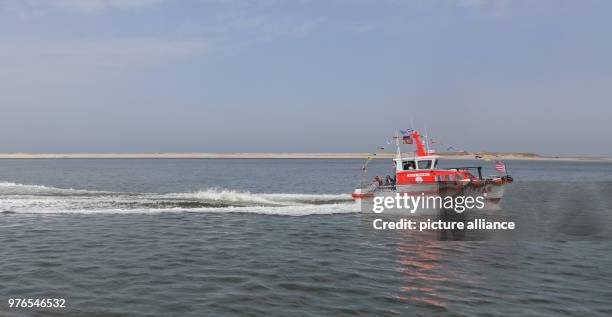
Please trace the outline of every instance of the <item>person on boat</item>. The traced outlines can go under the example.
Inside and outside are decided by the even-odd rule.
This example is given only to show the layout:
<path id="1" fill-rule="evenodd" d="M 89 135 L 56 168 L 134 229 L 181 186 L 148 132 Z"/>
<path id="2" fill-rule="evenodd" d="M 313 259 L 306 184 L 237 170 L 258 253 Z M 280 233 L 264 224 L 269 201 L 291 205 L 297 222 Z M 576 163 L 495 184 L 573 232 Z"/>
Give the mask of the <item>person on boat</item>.
<path id="1" fill-rule="evenodd" d="M 415 163 L 413 162 L 408 162 L 406 163 L 405 163 L 403 167 L 404 167 L 404 170 L 414 170 L 415 168 Z"/>
<path id="2" fill-rule="evenodd" d="M 383 186 L 383 182 L 380 176 L 375 176 L 374 181 L 375 179 L 375 183 L 379 186 Z"/>
<path id="3" fill-rule="evenodd" d="M 391 186 L 395 185 L 393 180 L 390 175 L 387 175 L 385 181 L 385 186 Z"/>

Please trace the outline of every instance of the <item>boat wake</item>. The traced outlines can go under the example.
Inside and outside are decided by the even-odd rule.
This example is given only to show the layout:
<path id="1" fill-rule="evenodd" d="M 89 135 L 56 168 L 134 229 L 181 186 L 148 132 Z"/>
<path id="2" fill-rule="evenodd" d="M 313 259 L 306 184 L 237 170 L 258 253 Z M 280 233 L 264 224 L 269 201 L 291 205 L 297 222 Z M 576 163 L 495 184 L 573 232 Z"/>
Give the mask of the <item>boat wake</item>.
<path id="1" fill-rule="evenodd" d="M 141 193 L 97 191 L 78 189 L 67 189 L 37 185 L 27 185 L 8 182 L 0 182 L 0 212 L 7 213 L 107 213 L 111 214 L 134 213 L 195 212 L 226 212 L 300 216 L 304 215 L 346 213 L 358 212 L 359 208 L 349 194 L 306 194 L 284 193 L 254 193 L 215 188 L 205 189 L 193 192 L 175 193 Z"/>

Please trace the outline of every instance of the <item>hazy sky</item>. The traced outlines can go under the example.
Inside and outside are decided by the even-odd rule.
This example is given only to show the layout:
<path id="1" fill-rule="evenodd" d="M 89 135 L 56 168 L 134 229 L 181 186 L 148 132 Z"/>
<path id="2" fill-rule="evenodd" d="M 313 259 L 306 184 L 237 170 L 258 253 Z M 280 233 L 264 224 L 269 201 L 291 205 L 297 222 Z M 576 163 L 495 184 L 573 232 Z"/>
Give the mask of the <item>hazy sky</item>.
<path id="1" fill-rule="evenodd" d="M 612 1 L 398 1 L 362 0 L 292 1 L 260 1 L 64 0 L 0 0 L 0 152 L 52 152 L 293 151 L 297 152 L 346 151 L 369 152 L 377 147 L 397 128 L 409 127 L 411 118 L 417 127 L 425 127 L 439 140 L 470 150 L 519 151 L 559 154 L 612 155 Z"/>

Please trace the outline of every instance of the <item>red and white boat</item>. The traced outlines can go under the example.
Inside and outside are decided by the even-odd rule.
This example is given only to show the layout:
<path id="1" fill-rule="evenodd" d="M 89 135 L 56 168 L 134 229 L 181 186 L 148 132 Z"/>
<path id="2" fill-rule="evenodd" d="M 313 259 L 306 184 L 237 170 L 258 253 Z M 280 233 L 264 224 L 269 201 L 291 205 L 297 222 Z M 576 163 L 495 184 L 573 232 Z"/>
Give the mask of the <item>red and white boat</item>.
<path id="1" fill-rule="evenodd" d="M 440 157 L 432 154 L 427 152 L 421 140 L 421 135 L 415 130 L 402 138 L 409 138 L 409 144 L 416 145 L 416 151 L 404 156 L 400 149 L 400 137 L 396 134 L 395 138 L 397 150 L 393 163 L 395 170 L 395 178 L 393 184 L 380 184 L 376 182 L 365 182 L 351 194 L 354 199 L 366 199 L 371 198 L 378 194 L 393 192 L 408 195 L 438 195 L 449 190 L 454 191 L 460 189 L 470 189 L 472 193 L 479 193 L 485 196 L 487 202 L 498 206 L 504 194 L 504 185 L 514 180 L 510 175 L 482 177 L 482 166 L 474 166 L 450 168 L 438 168 Z"/>

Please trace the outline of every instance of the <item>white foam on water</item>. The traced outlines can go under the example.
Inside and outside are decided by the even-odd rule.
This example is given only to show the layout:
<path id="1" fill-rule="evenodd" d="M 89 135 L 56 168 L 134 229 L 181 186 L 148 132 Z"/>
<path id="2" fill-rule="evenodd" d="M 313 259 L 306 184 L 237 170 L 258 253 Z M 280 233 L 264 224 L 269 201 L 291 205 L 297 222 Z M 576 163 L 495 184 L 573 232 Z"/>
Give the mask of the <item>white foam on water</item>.
<path id="1" fill-rule="evenodd" d="M 205 189 L 193 192 L 160 194 L 156 193 L 127 193 L 55 188 L 41 185 L 28 185 L 5 182 L 0 182 L 0 212 L 47 214 L 71 213 L 92 214 L 132 214 L 136 213 L 147 214 L 156 214 L 170 212 L 208 212 L 245 213 L 298 216 L 320 214 L 329 214 L 359 212 L 359 207 L 348 194 L 313 194 L 279 193 L 255 193 L 217 188 Z"/>
<path id="2" fill-rule="evenodd" d="M 201 190 L 189 193 L 178 193 L 162 194 L 158 196 L 161 198 L 168 198 L 191 199 L 211 201 L 242 203 L 256 203 L 276 205 L 281 203 L 265 197 L 265 195 L 259 194 L 253 194 L 249 192 L 242 192 L 224 189 L 213 188 L 211 189 Z"/>
<path id="3" fill-rule="evenodd" d="M 137 209 L 115 209 L 111 208 L 107 209 L 61 209 L 39 208 L 29 208 L 26 210 L 13 211 L 14 213 L 27 214 L 147 214 L 180 213 L 184 212 L 195 213 L 240 213 L 269 215 L 292 216 L 323 215 L 350 213 L 354 213 L 359 212 L 359 205 L 351 203 L 352 204 L 341 204 L 310 206 L 272 207 L 235 207 L 213 208 L 193 208 L 189 209 L 179 208 L 159 208 Z"/>
<path id="4" fill-rule="evenodd" d="M 73 189 L 71 188 L 67 189 L 52 187 L 41 185 L 33 185 L 21 184 L 10 182 L 0 182 L 0 197 L 3 195 L 37 195 L 44 196 L 46 195 L 51 196 L 56 195 L 61 196 L 78 195 L 105 194 L 109 194 L 112 192 L 97 191 L 93 191 L 78 189 Z"/>
<path id="5" fill-rule="evenodd" d="M 269 204 L 281 204 L 289 202 L 314 201 L 326 202 L 324 201 L 350 200 L 350 195 L 346 194 L 307 194 L 285 193 L 251 193 L 247 191 L 243 192 L 225 189 L 211 188 L 212 189 L 201 190 L 189 193 L 175 193 L 160 195 L 169 198 L 192 198 L 208 200 L 212 200 L 234 202 L 257 202 Z"/>

